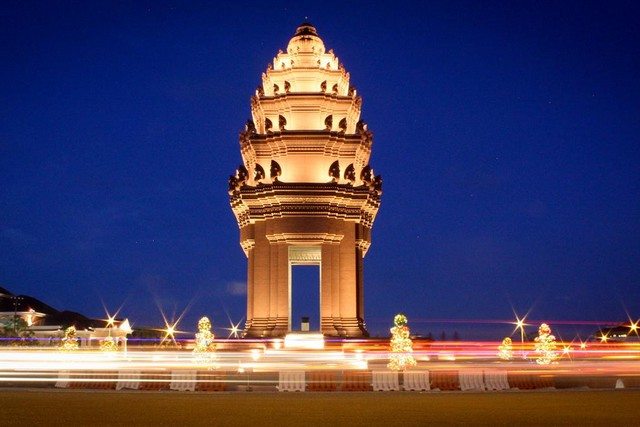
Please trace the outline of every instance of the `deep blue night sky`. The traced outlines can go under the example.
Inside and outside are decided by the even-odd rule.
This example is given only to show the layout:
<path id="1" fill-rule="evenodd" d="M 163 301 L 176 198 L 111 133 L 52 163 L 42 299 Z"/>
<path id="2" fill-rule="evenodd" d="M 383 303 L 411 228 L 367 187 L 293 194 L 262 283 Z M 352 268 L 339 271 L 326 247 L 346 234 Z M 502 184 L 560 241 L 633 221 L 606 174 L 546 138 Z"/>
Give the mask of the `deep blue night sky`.
<path id="1" fill-rule="evenodd" d="M 640 2 L 395 2 L 383 7 L 370 2 L 237 3 L 233 5 L 178 2 L 53 2 L 6 2 L 0 6 L 0 284 L 13 292 L 32 295 L 56 307 L 103 318 L 102 301 L 112 311 L 124 303 L 121 313 L 135 325 L 161 325 L 158 303 L 171 316 L 189 306 L 182 329 L 193 330 L 198 316 L 211 315 L 217 328 L 228 326 L 225 309 L 236 322 L 244 316 L 246 263 L 226 191 L 228 176 L 241 161 L 237 136 L 250 114 L 250 99 L 268 63 L 306 17 L 315 24 L 328 49 L 335 49 L 364 101 L 362 117 L 375 134 L 371 164 L 385 179 L 382 205 L 373 230 L 373 244 L 365 260 L 365 318 L 372 332 L 385 334 L 395 312 L 405 311 L 415 332 L 464 329 L 464 325 L 431 323 L 441 319 L 512 320 L 513 310 L 537 320 L 622 321 L 640 314 Z M 462 332 L 463 339 L 482 335 L 487 325 L 479 324 Z M 492 325 L 496 339 L 512 331 L 511 325 Z"/>

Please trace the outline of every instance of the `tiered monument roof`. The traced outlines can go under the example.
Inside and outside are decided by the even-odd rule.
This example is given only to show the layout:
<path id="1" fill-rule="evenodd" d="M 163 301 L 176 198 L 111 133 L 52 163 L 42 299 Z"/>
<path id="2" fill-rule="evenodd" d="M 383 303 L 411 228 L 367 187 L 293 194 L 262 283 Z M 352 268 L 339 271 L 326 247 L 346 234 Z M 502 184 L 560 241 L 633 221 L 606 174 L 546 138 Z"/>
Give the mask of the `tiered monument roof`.
<path id="1" fill-rule="evenodd" d="M 273 179 L 269 174 L 272 160 L 279 165 L 278 180 L 282 182 L 308 182 L 321 183 L 329 181 L 343 184 L 362 185 L 361 171 L 368 164 L 372 141 L 371 134 L 360 118 L 362 100 L 349 83 L 350 77 L 331 49 L 328 53 L 314 26 L 309 23 L 303 23 L 298 27 L 285 52 L 279 52 L 262 75 L 262 81 L 251 101 L 252 118 L 240 138 L 243 160 L 248 172 L 246 184 L 251 185 L 272 183 Z M 329 170 L 336 160 L 341 174 L 337 176 L 329 176 Z M 266 173 L 256 175 L 254 167 L 257 163 Z M 349 174 L 345 177 L 345 172 L 350 165 Z"/>

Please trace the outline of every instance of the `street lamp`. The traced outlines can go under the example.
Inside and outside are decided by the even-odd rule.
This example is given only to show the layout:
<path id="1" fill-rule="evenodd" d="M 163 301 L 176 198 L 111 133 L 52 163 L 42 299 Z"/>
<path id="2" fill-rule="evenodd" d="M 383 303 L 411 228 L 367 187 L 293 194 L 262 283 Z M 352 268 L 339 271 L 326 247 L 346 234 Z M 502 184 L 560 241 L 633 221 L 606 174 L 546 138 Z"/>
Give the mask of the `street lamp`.
<path id="1" fill-rule="evenodd" d="M 516 328 L 514 329 L 520 329 L 521 341 L 521 352 L 523 359 L 525 358 L 524 349 L 524 326 L 526 325 L 524 322 L 526 318 L 526 314 L 521 320 L 516 314 L 516 323 L 515 321 Z"/>
<path id="2" fill-rule="evenodd" d="M 17 337 L 17 308 L 18 302 L 23 300 L 24 298 L 20 296 L 10 296 L 12 297 L 9 297 L 13 299 L 14 311 L 14 322 L 13 320 L 14 326 L 14 333 Z"/>

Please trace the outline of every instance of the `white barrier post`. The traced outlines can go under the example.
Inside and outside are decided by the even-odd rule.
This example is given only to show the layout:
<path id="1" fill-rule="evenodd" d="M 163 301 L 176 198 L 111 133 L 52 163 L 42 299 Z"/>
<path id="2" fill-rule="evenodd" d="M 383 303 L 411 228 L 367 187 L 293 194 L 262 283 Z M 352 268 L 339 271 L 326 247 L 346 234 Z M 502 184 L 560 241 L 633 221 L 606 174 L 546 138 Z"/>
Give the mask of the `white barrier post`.
<path id="1" fill-rule="evenodd" d="M 128 389 L 132 389 L 136 390 L 139 389 L 141 372 L 137 370 L 130 371 L 118 371 L 118 382 L 115 390 Z"/>
<path id="2" fill-rule="evenodd" d="M 197 376 L 197 371 L 193 370 L 186 371 L 171 371 L 171 380 L 170 389 L 178 391 L 195 391 L 195 387 Z"/>
<path id="3" fill-rule="evenodd" d="M 429 371 L 408 371 L 404 373 L 403 388 L 406 391 L 430 391 Z"/>
<path id="4" fill-rule="evenodd" d="M 280 371 L 279 374 L 279 380 L 278 391 L 298 391 L 305 392 L 305 371 Z"/>

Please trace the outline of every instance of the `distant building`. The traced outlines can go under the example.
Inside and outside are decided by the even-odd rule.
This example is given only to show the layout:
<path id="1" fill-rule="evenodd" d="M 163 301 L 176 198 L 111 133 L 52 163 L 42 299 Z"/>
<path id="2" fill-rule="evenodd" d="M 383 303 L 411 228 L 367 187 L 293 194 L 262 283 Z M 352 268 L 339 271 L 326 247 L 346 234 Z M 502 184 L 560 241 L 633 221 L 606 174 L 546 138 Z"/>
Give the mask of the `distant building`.
<path id="1" fill-rule="evenodd" d="M 109 336 L 113 337 L 118 344 L 125 346 L 127 337 L 132 331 L 128 320 L 114 320 L 112 325 L 107 325 L 107 321 L 99 319 L 91 319 L 79 313 L 68 311 L 60 311 L 31 296 L 25 295 L 15 295 L 3 287 L 0 287 L 0 327 L 13 329 L 17 319 L 23 320 L 26 325 L 26 331 L 31 332 L 33 337 L 38 339 L 40 343 L 57 345 L 59 340 L 64 334 L 64 329 L 70 326 L 75 326 L 81 346 L 97 346 L 99 341 Z"/>
<path id="2" fill-rule="evenodd" d="M 640 342 L 640 337 L 637 329 L 634 330 L 631 325 L 624 323 L 619 324 L 619 325 L 602 329 L 596 332 L 593 336 L 594 340 L 599 342 L 606 343 Z"/>

